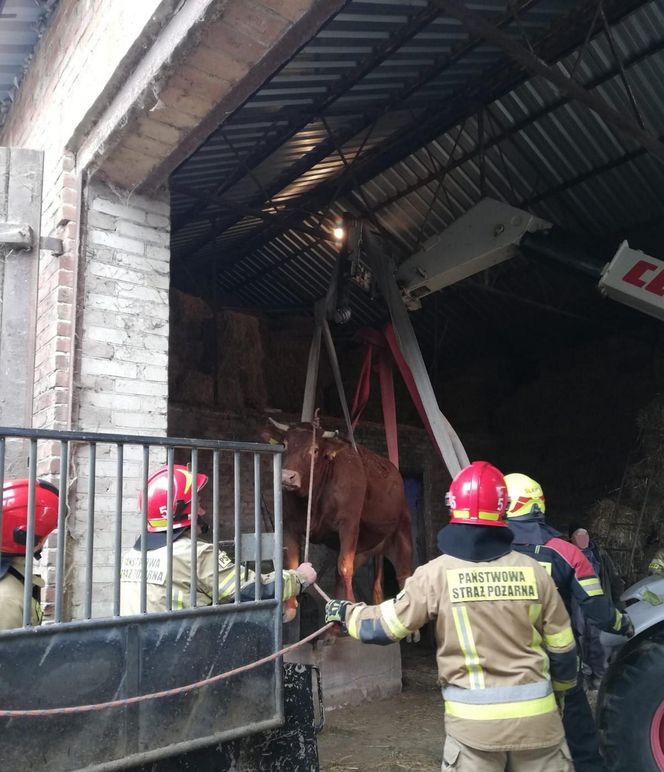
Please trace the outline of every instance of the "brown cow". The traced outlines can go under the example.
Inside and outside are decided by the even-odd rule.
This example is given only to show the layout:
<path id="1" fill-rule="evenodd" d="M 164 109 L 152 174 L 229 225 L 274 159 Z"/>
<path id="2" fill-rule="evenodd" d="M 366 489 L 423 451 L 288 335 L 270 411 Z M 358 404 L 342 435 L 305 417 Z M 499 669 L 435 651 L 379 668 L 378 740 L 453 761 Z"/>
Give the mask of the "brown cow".
<path id="1" fill-rule="evenodd" d="M 382 555 L 386 556 L 394 566 L 400 588 L 411 573 L 412 548 L 410 515 L 405 498 L 403 481 L 397 469 L 386 459 L 358 445 L 356 452 L 351 444 L 332 433 L 318 430 L 316 436 L 310 541 L 339 551 L 336 596 L 354 601 L 352 581 L 354 571 L 374 556 L 382 569 Z M 272 425 L 262 435 L 265 441 L 284 443 L 282 482 L 284 493 L 284 543 L 288 568 L 295 568 L 299 563 L 300 539 L 305 533 L 312 445 L 312 424 L 304 423 L 288 426 L 269 419 Z M 376 569 L 373 592 L 375 604 L 382 601 L 382 571 Z"/>

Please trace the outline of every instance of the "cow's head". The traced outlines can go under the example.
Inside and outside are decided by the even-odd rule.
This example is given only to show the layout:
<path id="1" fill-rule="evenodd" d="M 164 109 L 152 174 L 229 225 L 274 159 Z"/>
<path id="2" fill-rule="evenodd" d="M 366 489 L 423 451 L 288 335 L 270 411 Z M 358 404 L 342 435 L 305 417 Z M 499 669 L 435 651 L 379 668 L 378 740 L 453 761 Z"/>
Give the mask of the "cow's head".
<path id="1" fill-rule="evenodd" d="M 284 489 L 306 497 L 308 493 L 312 451 L 316 459 L 323 452 L 326 442 L 338 436 L 335 432 L 317 430 L 315 444 L 313 440 L 313 428 L 311 423 L 283 424 L 269 418 L 269 426 L 262 432 L 261 436 L 264 441 L 274 444 L 283 444 L 285 448 L 283 460 L 282 475 L 282 485 Z"/>

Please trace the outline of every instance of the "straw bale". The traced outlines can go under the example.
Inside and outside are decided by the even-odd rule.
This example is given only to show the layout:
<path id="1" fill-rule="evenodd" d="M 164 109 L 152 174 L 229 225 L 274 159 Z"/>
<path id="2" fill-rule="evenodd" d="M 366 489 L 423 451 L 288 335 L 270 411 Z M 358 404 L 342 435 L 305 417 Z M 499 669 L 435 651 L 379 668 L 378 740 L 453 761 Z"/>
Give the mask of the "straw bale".
<path id="1" fill-rule="evenodd" d="M 218 403 L 224 410 L 264 409 L 267 401 L 267 394 L 263 370 L 264 352 L 259 319 L 254 316 L 235 312 L 223 311 L 217 315 L 216 325 L 218 340 L 218 358 L 216 372 Z"/>
<path id="2" fill-rule="evenodd" d="M 648 537 L 648 528 L 645 522 L 645 512 L 642 519 L 640 510 L 623 504 L 611 499 L 602 499 L 593 506 L 589 513 L 591 525 L 590 532 L 597 541 L 611 554 L 619 571 L 630 583 L 641 576 Z"/>

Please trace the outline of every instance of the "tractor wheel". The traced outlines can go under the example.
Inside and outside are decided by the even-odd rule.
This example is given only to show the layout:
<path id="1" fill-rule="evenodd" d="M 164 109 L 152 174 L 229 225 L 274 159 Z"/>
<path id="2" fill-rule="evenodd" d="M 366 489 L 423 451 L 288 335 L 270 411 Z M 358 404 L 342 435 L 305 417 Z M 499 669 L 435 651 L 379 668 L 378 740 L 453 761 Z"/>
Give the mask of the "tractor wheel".
<path id="1" fill-rule="evenodd" d="M 660 630 L 647 638 L 629 645 L 627 650 L 611 667 L 600 694 L 598 704 L 598 723 L 606 764 L 612 772 L 664 772 L 664 631 Z"/>

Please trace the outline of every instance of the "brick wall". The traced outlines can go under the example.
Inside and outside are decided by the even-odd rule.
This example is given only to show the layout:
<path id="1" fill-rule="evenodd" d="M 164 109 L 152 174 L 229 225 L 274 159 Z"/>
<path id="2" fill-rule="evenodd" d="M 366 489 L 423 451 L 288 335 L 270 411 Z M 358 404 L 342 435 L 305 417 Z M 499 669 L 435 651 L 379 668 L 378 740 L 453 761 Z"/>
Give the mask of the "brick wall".
<path id="1" fill-rule="evenodd" d="M 77 297 L 78 302 L 76 372 L 74 380 L 73 429 L 137 435 L 166 435 L 168 365 L 169 201 L 119 193 L 99 183 L 91 183 L 85 195 L 86 216 L 82 236 Z M 95 506 L 95 552 L 93 616 L 108 613 L 112 597 L 113 529 L 115 506 L 115 447 L 98 446 Z M 74 619 L 82 615 L 89 476 L 87 446 L 75 448 L 70 469 L 71 478 L 68 558 L 70 584 L 69 609 Z M 132 543 L 140 527 L 135 496 L 140 486 L 142 448 L 127 448 L 124 461 L 123 547 Z M 165 460 L 163 452 L 153 451 L 154 466 Z M 49 557 L 49 580 L 52 573 L 52 553 Z"/>

